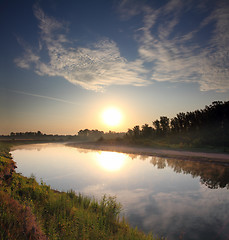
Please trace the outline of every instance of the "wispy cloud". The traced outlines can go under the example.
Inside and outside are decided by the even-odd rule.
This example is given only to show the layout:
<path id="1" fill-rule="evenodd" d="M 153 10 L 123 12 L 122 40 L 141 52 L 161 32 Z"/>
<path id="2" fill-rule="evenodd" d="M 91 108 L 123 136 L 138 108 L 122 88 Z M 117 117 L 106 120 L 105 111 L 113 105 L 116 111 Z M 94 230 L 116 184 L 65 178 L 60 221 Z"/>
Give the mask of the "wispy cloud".
<path id="1" fill-rule="evenodd" d="M 16 66 L 27 69 L 33 69 L 38 75 L 57 76 L 62 77 L 73 84 L 78 85 L 86 89 L 99 91 L 110 85 L 124 85 L 145 86 L 155 81 L 186 82 L 194 82 L 199 84 L 202 91 L 214 90 L 219 91 L 229 91 L 229 82 L 228 78 L 229 74 L 229 6 L 226 0 L 220 0 L 214 3 L 214 8 L 208 8 L 207 12 L 203 8 L 210 4 L 211 0 L 205 0 L 204 5 L 196 4 L 195 0 L 184 1 L 180 0 L 171 0 L 160 7 L 155 8 L 146 4 L 148 1 L 123 0 L 118 3 L 118 9 L 123 19 L 128 20 L 137 15 L 141 14 L 142 18 L 142 27 L 136 30 L 135 37 L 137 41 L 139 57 L 133 61 L 128 61 L 125 57 L 121 56 L 118 46 L 113 40 L 106 38 L 89 46 L 75 46 L 77 41 L 69 39 L 67 34 L 68 28 L 68 23 L 57 21 L 56 19 L 46 15 L 42 9 L 36 4 L 34 8 L 34 14 L 38 21 L 40 30 L 40 35 L 39 46 L 35 49 L 24 44 L 23 41 L 19 40 L 25 50 L 23 56 L 15 59 Z M 192 24 L 192 19 L 185 18 L 188 14 L 197 16 L 199 20 Z M 44 59 L 42 55 L 43 50 L 47 51 L 49 59 Z M 151 68 L 147 67 L 151 64 Z"/>
<path id="2" fill-rule="evenodd" d="M 31 64 L 39 62 L 39 55 L 34 53 L 34 52 L 30 46 L 22 39 L 18 37 L 17 36 L 17 40 L 19 44 L 23 47 L 24 51 L 23 57 L 18 58 L 14 59 L 14 61 L 20 68 L 29 69 Z"/>
<path id="3" fill-rule="evenodd" d="M 141 13 L 142 9 L 142 1 L 134 0 L 120 0 L 117 5 L 117 9 L 119 14 L 123 20 L 127 20 L 134 16 L 135 16 Z"/>
<path id="4" fill-rule="evenodd" d="M 196 4 L 194 0 L 187 1 L 175 0 L 171 0 L 159 8 L 154 8 L 151 6 L 144 4 L 135 14 L 139 14 L 140 9 L 143 16 L 143 26 L 138 30 L 136 39 L 138 39 L 139 47 L 139 52 L 140 58 L 145 62 L 152 63 L 152 76 L 151 80 L 157 81 L 184 82 L 198 82 L 201 90 L 205 91 L 209 90 L 224 91 L 229 90 L 229 33 L 229 6 L 227 1 L 222 0 L 215 2 L 214 10 L 208 9 L 208 17 L 205 12 L 203 16 L 200 10 L 201 6 Z M 189 21 L 183 22 L 184 16 L 191 13 L 202 19 L 199 23 L 195 21 L 196 25 L 192 24 L 192 29 L 189 24 L 193 19 L 189 19 Z M 126 0 L 123 3 L 124 9 L 128 9 L 126 3 L 130 2 Z M 128 10 L 126 15 L 131 16 L 130 11 Z M 206 0 L 205 5 L 211 1 Z"/>
<path id="5" fill-rule="evenodd" d="M 108 39 L 104 39 L 88 47 L 80 47 L 74 48 L 70 40 L 67 39 L 67 36 L 64 31 L 66 30 L 66 24 L 58 21 L 46 15 L 40 7 L 36 5 L 34 8 L 34 14 L 39 22 L 39 27 L 41 31 L 41 40 L 40 49 L 44 48 L 47 49 L 49 57 L 49 62 L 43 61 L 38 50 L 36 55 L 30 48 L 26 47 L 25 50 L 24 56 L 15 59 L 15 63 L 22 68 L 34 68 L 35 72 L 40 75 L 57 76 L 63 77 L 70 82 L 90 90 L 103 90 L 104 87 L 114 84 L 123 85 L 129 85 L 142 86 L 150 83 L 146 80 L 144 76 L 148 71 L 143 67 L 143 61 L 140 59 L 129 63 L 125 58 L 121 56 L 118 48 L 115 42 Z"/>
<path id="6" fill-rule="evenodd" d="M 203 77 L 201 83 L 207 88 L 213 89 L 217 88 L 222 91 L 229 89 L 229 26 L 229 6 L 226 2 L 220 2 L 218 6 L 209 16 L 203 23 L 203 26 L 214 22 L 215 26 L 211 39 L 209 41 L 209 46 L 201 52 L 201 59 L 203 59 L 202 70 Z M 218 87 L 221 86 L 221 88 Z"/>
<path id="7" fill-rule="evenodd" d="M 9 89 L 6 90 L 8 91 L 19 94 L 30 96 L 35 97 L 42 98 L 54 101 L 62 102 L 64 103 L 78 105 L 78 103 L 73 102 L 58 98 L 51 97 L 37 94 L 30 93 L 26 92 L 20 91 Z"/>

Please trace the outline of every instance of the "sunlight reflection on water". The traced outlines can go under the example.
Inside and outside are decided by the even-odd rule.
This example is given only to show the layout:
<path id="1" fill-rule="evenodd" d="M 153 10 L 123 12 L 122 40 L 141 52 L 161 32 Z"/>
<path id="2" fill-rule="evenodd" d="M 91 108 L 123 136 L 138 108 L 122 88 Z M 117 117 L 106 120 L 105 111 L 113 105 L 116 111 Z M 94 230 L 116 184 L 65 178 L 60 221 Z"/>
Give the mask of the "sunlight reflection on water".
<path id="1" fill-rule="evenodd" d="M 121 169 L 124 165 L 127 159 L 126 155 L 121 153 L 113 152 L 108 152 L 110 151 L 104 152 L 106 151 L 102 151 L 97 153 L 96 154 L 96 158 L 100 166 L 104 169 L 108 171 L 117 171 Z"/>

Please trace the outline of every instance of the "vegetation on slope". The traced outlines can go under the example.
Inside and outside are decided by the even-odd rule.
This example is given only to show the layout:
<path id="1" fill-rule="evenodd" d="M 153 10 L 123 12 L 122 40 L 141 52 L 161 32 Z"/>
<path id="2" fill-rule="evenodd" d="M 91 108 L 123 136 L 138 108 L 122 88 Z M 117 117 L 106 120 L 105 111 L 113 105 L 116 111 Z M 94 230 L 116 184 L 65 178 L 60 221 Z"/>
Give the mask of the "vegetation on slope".
<path id="1" fill-rule="evenodd" d="M 116 201 L 114 197 L 110 197 L 104 196 L 100 201 L 76 194 L 72 191 L 66 193 L 54 191 L 50 187 L 43 183 L 39 185 L 33 177 L 27 178 L 19 174 L 14 171 L 15 166 L 13 161 L 9 152 L 9 145 L 0 143 L 0 210 L 0 239 L 79 239 L 155 239 L 152 235 L 145 235 L 144 233 L 130 227 L 124 219 L 119 219 L 119 214 L 122 207 Z"/>

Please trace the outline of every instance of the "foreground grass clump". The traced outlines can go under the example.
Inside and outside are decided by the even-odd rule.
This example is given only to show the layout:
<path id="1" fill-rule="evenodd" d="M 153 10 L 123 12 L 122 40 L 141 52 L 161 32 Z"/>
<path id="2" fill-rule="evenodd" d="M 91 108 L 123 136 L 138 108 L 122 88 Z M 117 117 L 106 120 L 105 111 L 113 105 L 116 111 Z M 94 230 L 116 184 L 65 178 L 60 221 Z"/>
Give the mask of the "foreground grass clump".
<path id="1" fill-rule="evenodd" d="M 58 192 L 53 190 L 48 186 L 42 182 L 38 184 L 33 176 L 28 178 L 14 172 L 14 168 L 12 159 L 9 153 L 9 147 L 5 145 L 0 144 L 0 169 L 1 173 L 0 194 L 0 239 L 94 239 L 134 239 L 157 239 L 150 235 L 146 235 L 136 229 L 131 228 L 124 219 L 119 220 L 119 214 L 121 210 L 120 204 L 116 202 L 115 197 L 105 196 L 99 201 L 76 193 L 72 191 L 67 192 Z M 8 173 L 11 173 L 10 178 Z"/>

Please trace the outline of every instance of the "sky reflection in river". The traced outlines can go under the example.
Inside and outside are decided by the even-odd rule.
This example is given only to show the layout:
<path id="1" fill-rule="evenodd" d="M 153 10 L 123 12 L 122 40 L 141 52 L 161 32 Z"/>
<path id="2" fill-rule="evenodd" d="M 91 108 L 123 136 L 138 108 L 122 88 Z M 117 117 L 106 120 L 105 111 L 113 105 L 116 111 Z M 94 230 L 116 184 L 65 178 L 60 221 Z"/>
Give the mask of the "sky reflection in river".
<path id="1" fill-rule="evenodd" d="M 95 196 L 99 198 L 104 194 L 116 195 L 118 200 L 123 204 L 123 214 L 125 214 L 131 224 L 147 232 L 152 231 L 157 234 L 163 236 L 168 236 L 168 240 L 179 239 L 181 236 L 184 239 L 229 239 L 229 168 L 227 167 L 211 164 L 153 157 L 123 154 L 114 152 L 93 151 L 68 147 L 60 144 L 41 144 L 37 145 L 24 146 L 12 152 L 18 167 L 17 171 L 29 176 L 33 173 L 39 181 L 40 178 L 53 188 L 66 191 L 70 189 L 89 195 Z"/>

